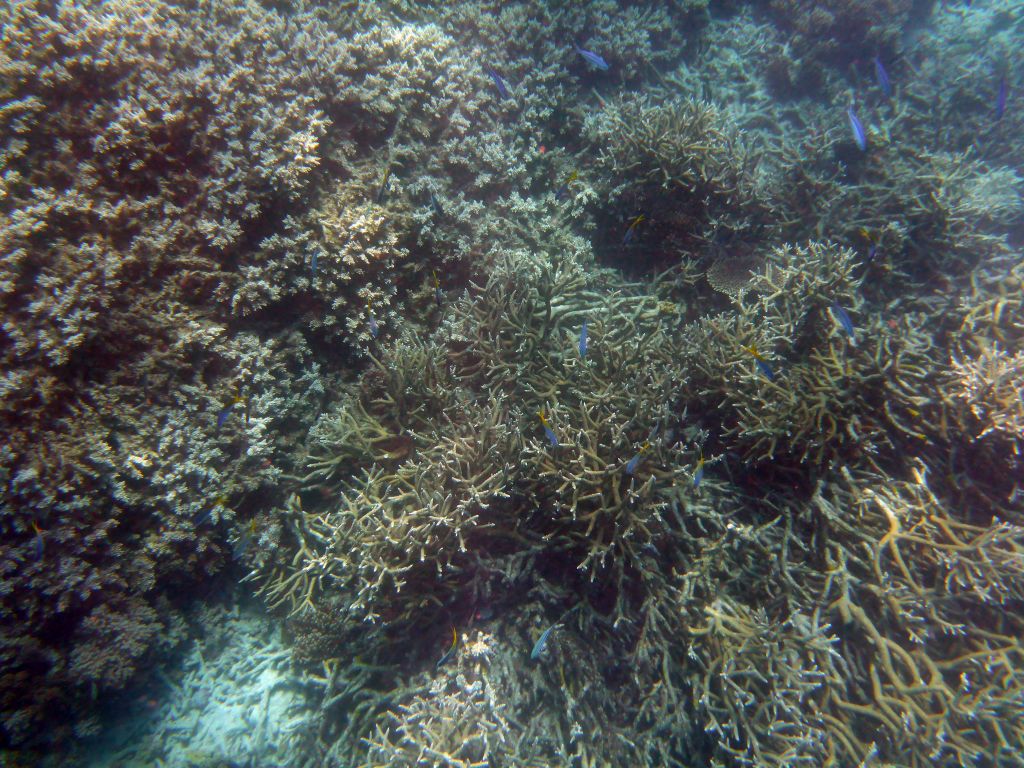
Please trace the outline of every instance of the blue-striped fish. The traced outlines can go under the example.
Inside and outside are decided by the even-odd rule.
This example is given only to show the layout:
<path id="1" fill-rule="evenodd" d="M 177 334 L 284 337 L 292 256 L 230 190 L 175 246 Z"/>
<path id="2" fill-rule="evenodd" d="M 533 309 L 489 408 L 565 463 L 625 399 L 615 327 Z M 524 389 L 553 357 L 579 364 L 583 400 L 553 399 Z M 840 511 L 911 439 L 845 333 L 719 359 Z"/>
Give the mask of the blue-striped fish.
<path id="1" fill-rule="evenodd" d="M 587 321 L 584 319 L 579 338 L 578 347 L 579 353 L 581 358 L 585 358 L 588 350 L 588 338 Z"/>
<path id="2" fill-rule="evenodd" d="M 693 477 L 692 486 L 695 490 L 699 488 L 704 476 L 704 471 L 705 460 L 703 456 L 701 455 L 698 460 Z"/>
<path id="3" fill-rule="evenodd" d="M 43 532 L 35 521 L 31 521 L 31 526 L 35 534 L 34 547 L 33 547 L 35 556 L 37 561 L 42 560 L 44 553 L 44 537 Z"/>
<path id="4" fill-rule="evenodd" d="M 590 64 L 596 68 L 606 72 L 609 68 L 609 64 L 598 54 L 581 48 L 577 45 L 574 45 L 576 52 Z"/>
<path id="5" fill-rule="evenodd" d="M 216 425 L 218 430 L 222 428 L 226 422 L 236 402 L 233 401 L 221 409 L 218 414 Z"/>
<path id="6" fill-rule="evenodd" d="M 501 99 L 506 99 L 510 96 L 504 81 L 496 71 L 489 67 L 485 67 L 485 71 L 490 77 L 494 83 Z"/>
<path id="7" fill-rule="evenodd" d="M 235 406 L 239 404 L 246 404 L 246 421 L 248 424 L 248 404 L 245 398 L 240 395 L 235 395 L 229 404 L 222 408 L 218 414 L 217 421 L 217 430 L 221 429 L 227 421 Z"/>
<path id="8" fill-rule="evenodd" d="M 638 226 L 646 220 L 646 216 L 643 214 L 639 214 L 633 218 L 628 226 L 621 245 L 627 245 L 632 241 Z"/>
<path id="9" fill-rule="evenodd" d="M 849 338 L 850 346 L 856 346 L 855 330 L 851 319 L 843 307 L 839 304 L 837 300 L 834 300 L 831 306 L 831 310 L 834 317 L 845 332 Z"/>
<path id="10" fill-rule="evenodd" d="M 453 625 L 452 632 L 453 637 L 451 646 L 446 651 L 438 661 L 435 668 L 439 668 L 447 662 L 454 654 L 458 644 L 458 637 L 456 628 Z"/>
<path id="11" fill-rule="evenodd" d="M 556 621 L 556 623 L 547 628 L 540 636 L 532 648 L 530 656 L 531 660 L 537 660 L 544 652 L 553 630 L 560 625 Z"/>
<path id="12" fill-rule="evenodd" d="M 761 373 L 769 380 L 775 380 L 775 375 L 773 369 L 764 357 L 758 352 L 757 347 L 752 345 L 753 346 L 743 348 L 754 357 L 757 366 Z"/>
<path id="13" fill-rule="evenodd" d="M 257 528 L 255 519 L 251 519 L 248 524 L 244 526 L 241 533 L 233 544 L 233 558 L 236 560 L 241 559 L 257 539 Z"/>
<path id="14" fill-rule="evenodd" d="M 376 198 L 376 202 L 379 204 L 383 204 L 386 200 L 388 192 L 388 188 L 391 175 L 391 169 L 389 165 L 384 172 Z"/>
<path id="15" fill-rule="evenodd" d="M 367 299 L 367 321 L 369 330 L 372 338 L 375 339 L 379 336 L 379 327 L 372 310 L 371 304 L 369 299 Z"/>
<path id="16" fill-rule="evenodd" d="M 628 475 L 632 476 L 634 473 L 642 457 L 649 448 L 649 442 L 645 441 L 639 450 L 630 460 L 627 464 L 624 471 Z"/>
<path id="17" fill-rule="evenodd" d="M 1008 88 L 1006 75 L 1004 74 L 1000 77 L 995 108 L 995 117 L 997 121 L 1001 120 L 1005 113 L 1006 106 L 1008 95 Z"/>
<path id="18" fill-rule="evenodd" d="M 429 196 L 429 203 L 432 210 L 438 217 L 444 216 L 445 211 L 433 190 Z"/>
<path id="19" fill-rule="evenodd" d="M 562 186 L 557 189 L 555 193 L 555 200 L 561 200 L 568 194 L 570 186 L 578 177 L 578 171 L 573 171 L 568 176 Z"/>

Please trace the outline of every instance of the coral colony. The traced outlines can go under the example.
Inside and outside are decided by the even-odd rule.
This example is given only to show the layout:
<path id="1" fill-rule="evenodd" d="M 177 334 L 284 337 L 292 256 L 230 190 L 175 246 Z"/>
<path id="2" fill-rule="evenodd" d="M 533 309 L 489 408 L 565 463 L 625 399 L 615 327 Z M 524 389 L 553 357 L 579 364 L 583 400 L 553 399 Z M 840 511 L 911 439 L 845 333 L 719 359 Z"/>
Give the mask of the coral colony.
<path id="1" fill-rule="evenodd" d="M 3 421 L 0 470 L 0 764 L 15 766 L 247 768 L 637 768 L 1021 768 L 1024 763 L 1024 122 L 1018 96 L 1024 65 L 1024 17 L 1018 4 L 865 0 L 490 2 L 238 2 L 234 0 L 0 0 L 0 405 Z"/>

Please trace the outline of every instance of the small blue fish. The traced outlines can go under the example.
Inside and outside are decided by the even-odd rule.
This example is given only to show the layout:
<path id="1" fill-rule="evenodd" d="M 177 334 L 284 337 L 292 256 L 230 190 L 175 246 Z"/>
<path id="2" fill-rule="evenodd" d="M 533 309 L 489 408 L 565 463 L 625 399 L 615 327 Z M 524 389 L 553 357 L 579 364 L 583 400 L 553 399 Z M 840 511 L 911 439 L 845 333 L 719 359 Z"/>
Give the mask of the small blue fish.
<path id="1" fill-rule="evenodd" d="M 31 521 L 31 526 L 35 532 L 34 553 L 37 561 L 41 561 L 43 559 L 44 551 L 44 539 L 43 532 L 35 521 Z"/>
<path id="2" fill-rule="evenodd" d="M 633 476 L 642 457 L 645 454 L 649 447 L 649 442 L 645 441 L 639 450 L 630 460 L 627 464 L 624 471 L 628 476 Z"/>
<path id="3" fill-rule="evenodd" d="M 878 248 L 877 244 L 872 244 L 869 249 L 869 251 L 866 260 L 866 264 L 869 265 L 874 261 L 877 255 Z"/>
<path id="4" fill-rule="evenodd" d="M 223 521 L 223 512 L 226 508 L 227 502 L 227 498 L 223 495 L 216 497 L 213 503 L 208 509 L 204 509 L 197 512 L 193 519 L 193 523 L 197 527 L 211 523 L 215 512 L 221 511 L 220 519 Z"/>
<path id="5" fill-rule="evenodd" d="M 628 245 L 632 240 L 639 225 L 646 220 L 646 216 L 643 214 L 639 214 L 633 218 L 628 226 L 623 239 L 622 244 L 624 246 Z"/>
<path id="6" fill-rule="evenodd" d="M 858 147 L 861 151 L 865 151 L 867 147 L 867 136 L 863 125 L 854 110 L 852 105 L 847 108 L 847 113 L 854 139 Z"/>
<path id="7" fill-rule="evenodd" d="M 256 521 L 252 520 L 245 527 L 233 546 L 233 558 L 237 560 L 243 557 L 257 536 Z"/>
<path id="8" fill-rule="evenodd" d="M 776 378 L 774 372 L 770 365 L 763 359 L 761 360 L 756 360 L 755 363 L 759 370 L 768 380 L 772 381 Z"/>
<path id="9" fill-rule="evenodd" d="M 379 327 L 372 311 L 372 308 L 369 299 L 367 301 L 367 321 L 369 330 L 372 338 L 375 339 L 379 336 Z"/>
<path id="10" fill-rule="evenodd" d="M 695 472 L 693 478 L 692 486 L 695 490 L 699 488 L 704 476 L 704 469 L 705 461 L 703 456 L 701 455 L 698 460 Z"/>
<path id="11" fill-rule="evenodd" d="M 754 357 L 757 366 L 759 370 L 768 380 L 772 381 L 776 378 L 774 372 L 767 360 L 760 354 L 755 346 L 752 346 L 743 348 Z"/>
<path id="12" fill-rule="evenodd" d="M 561 200 L 568 194 L 570 186 L 578 177 L 578 172 L 573 170 L 566 179 L 562 186 L 555 192 L 555 200 Z"/>
<path id="13" fill-rule="evenodd" d="M 318 251 L 313 251 L 310 258 L 310 262 L 311 276 L 314 277 L 316 276 L 318 265 Z"/>
<path id="14" fill-rule="evenodd" d="M 588 338 L 587 321 L 584 319 L 579 338 L 578 347 L 579 353 L 581 358 L 585 358 L 588 350 Z"/>
<path id="15" fill-rule="evenodd" d="M 438 661 L 435 668 L 439 668 L 447 662 L 454 654 L 456 650 L 458 642 L 458 636 L 455 626 L 452 627 L 453 639 L 451 645 Z"/>
<path id="16" fill-rule="evenodd" d="M 557 437 L 551 429 L 547 420 L 543 412 L 542 411 L 537 414 L 540 420 L 546 436 L 552 447 L 559 447 L 559 442 Z"/>
<path id="17" fill-rule="evenodd" d="M 609 68 L 609 64 L 598 54 L 581 48 L 577 45 L 574 45 L 576 52 L 586 60 L 590 64 L 596 68 L 606 72 Z"/>
<path id="18" fill-rule="evenodd" d="M 532 648 L 530 656 L 531 660 L 537 660 L 544 652 L 550 637 L 554 629 L 559 625 L 555 623 L 545 630 L 538 639 Z"/>
<path id="19" fill-rule="evenodd" d="M 218 415 L 216 425 L 218 430 L 223 427 L 229 417 L 231 412 L 234 407 L 235 403 L 233 402 L 222 408 Z"/>
<path id="20" fill-rule="evenodd" d="M 1008 95 L 1008 87 L 1005 73 L 1000 78 L 995 109 L 995 118 L 997 121 L 1001 120 L 1005 113 L 1006 106 Z"/>
<path id="21" fill-rule="evenodd" d="M 848 336 L 850 341 L 850 346 L 856 346 L 855 330 L 851 319 L 848 314 L 838 302 L 837 300 L 834 300 L 831 306 L 831 310 L 834 317 Z"/>
<path id="22" fill-rule="evenodd" d="M 489 67 L 485 67 L 485 71 L 493 81 L 501 99 L 506 99 L 510 95 L 507 89 L 505 82 L 497 72 Z"/>
<path id="23" fill-rule="evenodd" d="M 430 205 L 434 213 L 439 217 L 444 216 L 444 209 L 435 194 L 431 191 L 429 201 L 430 201 Z"/>
<path id="24" fill-rule="evenodd" d="M 391 169 L 390 166 L 385 169 L 379 189 L 376 197 L 376 201 L 378 204 L 382 204 L 386 201 L 391 173 Z"/>
<path id="25" fill-rule="evenodd" d="M 875 55 L 874 60 L 875 71 L 876 77 L 879 87 L 886 98 L 890 98 L 891 94 L 891 82 L 887 72 L 880 58 Z"/>

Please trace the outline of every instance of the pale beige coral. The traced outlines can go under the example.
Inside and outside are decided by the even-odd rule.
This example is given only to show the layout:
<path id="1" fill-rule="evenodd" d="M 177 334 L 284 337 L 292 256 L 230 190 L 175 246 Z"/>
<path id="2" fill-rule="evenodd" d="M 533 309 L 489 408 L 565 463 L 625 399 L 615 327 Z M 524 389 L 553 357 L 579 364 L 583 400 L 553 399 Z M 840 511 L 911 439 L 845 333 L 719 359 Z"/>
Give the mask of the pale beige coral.
<path id="1" fill-rule="evenodd" d="M 983 437 L 994 432 L 1019 444 L 1024 440 L 1024 350 L 1012 355 L 1000 349 L 996 344 L 983 346 L 979 354 L 971 357 L 953 357 L 952 362 L 954 379 L 957 387 L 956 396 L 967 405 L 980 427 L 977 437 Z"/>

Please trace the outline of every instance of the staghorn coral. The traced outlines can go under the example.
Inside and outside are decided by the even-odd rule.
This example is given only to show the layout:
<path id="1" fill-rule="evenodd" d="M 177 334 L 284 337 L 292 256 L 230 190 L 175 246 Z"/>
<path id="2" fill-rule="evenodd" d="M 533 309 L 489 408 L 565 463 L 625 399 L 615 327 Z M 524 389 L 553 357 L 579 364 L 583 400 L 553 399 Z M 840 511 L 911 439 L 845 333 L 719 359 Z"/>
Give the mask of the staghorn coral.
<path id="1" fill-rule="evenodd" d="M 692 690 L 699 716 L 705 723 L 705 731 L 719 735 L 721 752 L 738 765 L 821 765 L 834 756 L 834 736 L 829 733 L 828 719 L 812 705 L 829 678 L 837 676 L 835 638 L 827 634 L 827 627 L 816 626 L 811 618 L 796 611 L 784 620 L 770 620 L 763 608 L 754 609 L 725 597 L 704 606 L 705 624 L 689 627 Z"/>
<path id="2" fill-rule="evenodd" d="M 768 180 L 758 169 L 759 160 L 724 113 L 708 101 L 674 99 L 660 105 L 638 98 L 609 104 L 586 120 L 588 140 L 598 146 L 599 168 L 606 173 L 601 196 L 613 199 L 624 217 L 632 210 L 646 210 L 651 223 L 643 238 L 661 253 L 660 260 L 669 263 L 681 253 L 697 253 L 716 243 L 735 243 L 769 225 L 773 213 Z M 621 232 L 607 235 L 614 243 L 622 240 Z"/>
<path id="3" fill-rule="evenodd" d="M 956 6 L 939 5 L 932 8 L 928 25 L 918 24 L 905 50 L 913 69 L 913 87 L 906 89 L 905 95 L 909 108 L 903 110 L 906 135 L 917 145 L 940 144 L 954 152 L 975 151 L 985 161 L 1014 168 L 1019 176 L 1022 170 L 1021 160 L 1010 137 L 1020 130 L 1020 114 L 1009 110 L 1000 118 L 995 115 L 995 109 L 1000 79 L 1019 66 L 1019 47 L 1016 37 L 1020 28 L 1020 9 L 996 4 L 980 14 L 963 14 Z"/>
<path id="4" fill-rule="evenodd" d="M 394 698 L 368 697 L 360 718 L 346 724 L 347 738 L 368 734 L 373 764 L 407 764 L 434 753 L 469 763 L 491 753 L 515 765 L 605 754 L 675 756 L 692 749 L 735 765 L 843 764 L 873 755 L 921 754 L 927 739 L 867 738 L 859 713 L 875 699 L 863 684 L 874 661 L 857 632 L 887 637 L 927 623 L 952 624 L 952 614 L 927 613 L 924 602 L 887 603 L 903 612 L 897 621 L 861 596 L 852 610 L 835 594 L 837 580 L 867 568 L 883 592 L 893 578 L 915 579 L 907 594 L 921 594 L 943 566 L 949 583 L 973 590 L 1000 583 L 1001 594 L 1014 594 L 1014 529 L 965 521 L 978 536 L 961 562 L 923 563 L 921 574 L 879 572 L 863 552 L 888 546 L 889 508 L 902 503 L 910 514 L 926 501 L 948 516 L 946 503 L 890 476 L 916 454 L 938 461 L 952 433 L 924 317 L 907 317 L 899 331 L 868 324 L 853 346 L 829 313 L 835 300 L 857 313 L 854 253 L 835 245 L 775 248 L 731 311 L 690 320 L 604 271 L 586 275 L 571 262 L 508 261 L 454 308 L 448 321 L 426 340 L 409 336 L 387 348 L 340 407 L 312 435 L 307 475 L 309 512 L 294 504 L 289 524 L 292 556 L 254 573 L 271 605 L 289 608 L 298 622 L 334 616 L 315 636 L 349 637 L 363 621 L 389 636 L 426 624 L 443 645 L 442 614 L 466 632 L 483 605 L 516 612 L 525 592 L 565 609 L 567 589 L 578 594 L 579 609 L 559 644 L 592 638 L 582 656 L 635 656 L 636 664 L 625 678 L 612 666 L 598 679 L 583 668 L 562 667 L 566 679 L 547 696 L 618 686 L 617 704 L 584 696 L 567 715 L 545 725 L 555 758 L 509 754 L 490 728 L 501 716 L 489 708 L 496 679 L 481 671 L 457 684 L 476 704 L 454 699 L 456 680 L 436 671 L 425 684 L 392 679 Z M 849 464 L 863 477 L 882 476 L 912 499 L 877 507 L 844 467 Z M 809 465 L 817 471 L 789 492 L 751 500 L 744 489 L 803 475 Z M 777 371 L 777 381 L 766 380 L 742 346 L 757 343 Z M 693 490 L 693 473 L 702 447 L 714 476 Z M 610 723 L 630 723 L 615 746 L 578 732 L 609 733 Z M 669 274 L 664 292 L 693 290 L 695 278 Z M 583 318 L 590 328 L 590 349 L 582 360 L 574 342 Z M 935 702 L 912 696 L 899 712 L 934 711 Z M 543 410 L 559 444 L 550 445 L 534 419 Z M 958 756 L 980 737 L 968 732 L 950 749 Z M 674 416 L 679 403 L 701 415 L 694 420 Z M 979 579 L 975 554 L 995 564 Z M 913 684 L 890 680 L 900 701 Z M 840 508 L 858 510 L 855 523 L 838 517 Z M 418 731 L 402 726 L 405 716 L 424 724 Z M 636 455 L 634 476 L 623 468 Z M 930 740 L 943 734 L 936 719 Z"/>
<path id="5" fill-rule="evenodd" d="M 911 0 L 875 0 L 861 4 L 850 0 L 829 0 L 825 2 L 808 2 L 804 0 L 770 0 L 771 22 L 785 34 L 793 51 L 793 58 L 799 62 L 801 67 L 809 69 L 826 65 L 843 67 L 867 50 L 877 50 L 889 55 L 899 49 L 901 29 L 906 25 L 912 9 Z"/>
<path id="6" fill-rule="evenodd" d="M 614 708 L 601 698 L 577 701 L 571 715 L 547 725 L 556 758 L 510 754 L 491 726 L 505 716 L 489 708 L 497 678 L 479 671 L 461 689 L 476 702 L 452 699 L 459 678 L 433 672 L 428 688 L 399 689 L 387 714 L 366 719 L 373 764 L 409 764 L 430 754 L 469 764 L 492 754 L 515 765 L 613 753 L 628 761 L 636 748 L 669 762 L 694 749 L 732 765 L 844 765 L 884 754 L 924 766 L 927 753 L 957 761 L 998 747 L 959 719 L 967 704 L 946 703 L 962 668 L 956 647 L 925 655 L 903 647 L 902 637 L 926 630 L 964 639 L 967 658 L 985 636 L 963 632 L 966 603 L 920 599 L 932 589 L 1015 600 L 1017 528 L 987 518 L 960 518 L 920 480 L 905 483 L 888 474 L 916 454 L 939 461 L 946 441 L 955 439 L 932 367 L 932 344 L 916 317 L 897 333 L 859 331 L 854 347 L 828 316 L 832 300 L 852 303 L 854 255 L 836 246 L 813 244 L 774 250 L 735 309 L 715 318 L 681 322 L 652 301 L 595 288 L 615 284 L 607 274 L 594 283 L 563 262 L 534 272 L 503 266 L 428 344 L 405 344 L 366 378 L 367 393 L 349 403 L 320 446 L 339 446 L 312 463 L 308 481 L 342 489 L 341 511 L 309 514 L 296 563 L 268 581 L 268 592 L 302 616 L 324 599 L 318 568 L 329 562 L 330 583 L 344 586 L 345 604 L 392 633 L 446 611 L 456 625 L 470 621 L 459 606 L 497 604 L 513 608 L 523 589 L 565 606 L 565 587 L 578 591 L 581 609 L 558 644 L 591 637 L 583 656 L 636 654 L 628 683 L 610 667 L 599 681 L 582 668 L 564 667 L 551 697 L 614 684 L 619 692 Z M 823 472 L 815 486 L 743 501 L 758 463 L 783 478 L 807 463 Z M 894 530 L 921 530 L 927 518 L 939 558 L 883 561 L 879 552 L 894 552 Z M 546 443 L 536 426 L 512 443 L 494 419 L 519 417 L 528 426 L 534 409 L 544 409 L 560 445 Z M 690 488 L 696 445 L 722 452 L 709 465 L 732 482 L 704 479 L 700 495 Z M 765 380 L 742 350 L 750 342 L 764 348 L 786 386 Z M 634 479 L 621 469 L 653 428 L 683 432 L 685 442 L 651 436 Z M 454 403 L 501 459 L 473 450 L 459 421 L 446 414 Z M 485 503 L 478 519 L 458 512 L 466 476 Z M 574 354 L 572 328 L 586 315 L 592 336 L 587 359 Z M 985 693 L 984 718 L 1015 697 L 1013 682 Z M 670 418 L 665 405 L 681 401 L 703 414 L 695 424 Z M 895 728 L 906 717 L 919 718 L 927 735 L 908 738 Z M 445 432 L 459 471 L 431 452 Z M 394 439 L 405 431 L 425 443 L 394 455 Z M 623 733 L 616 744 L 580 736 L 574 722 L 586 733 Z M 908 416 L 919 408 L 944 417 L 927 423 Z M 888 477 L 884 492 L 863 485 L 877 475 Z M 871 689 L 871 668 L 879 670 L 882 694 Z M 500 700 L 515 709 L 528 690 Z M 391 504 L 408 506 L 401 518 L 386 511 Z M 906 546 L 931 546 L 913 532 Z M 951 672 L 940 685 L 931 667 Z M 424 728 L 411 730 L 402 725 L 409 716 Z M 608 731 L 610 719 L 630 729 Z M 363 555 L 342 564 L 356 547 Z"/>
<path id="7" fill-rule="evenodd" d="M 1020 571 L 1015 559 L 1021 543 L 1019 526 L 999 522 L 988 509 L 957 511 L 930 489 L 924 466 L 916 467 L 913 480 L 868 488 L 868 478 L 845 473 L 833 493 L 823 493 L 814 501 L 838 535 L 851 536 L 849 544 L 833 544 L 829 562 L 841 566 L 826 582 L 830 610 L 835 611 L 844 627 L 841 653 L 854 668 L 845 678 L 847 694 L 836 692 L 832 699 L 848 716 L 834 721 L 845 730 L 847 745 L 864 757 L 870 750 L 857 732 L 875 733 L 879 750 L 905 756 L 910 765 L 974 762 L 984 755 L 996 756 L 1018 750 L 1022 732 L 1011 702 L 1019 696 L 1021 682 L 1015 670 L 1020 653 L 1016 613 L 999 607 L 1020 599 Z M 971 679 L 994 665 L 1007 670 L 977 691 Z M 843 523 L 841 510 L 854 509 L 856 518 Z M 854 588 L 853 579 L 863 578 L 873 589 Z M 868 543 L 859 550 L 851 544 L 859 539 Z M 859 644 L 858 637 L 870 638 L 868 644 Z"/>
<path id="8" fill-rule="evenodd" d="M 63 707 L 118 685 L 178 636 L 178 607 L 163 600 L 168 583 L 188 584 L 221 568 L 225 537 L 270 606 L 286 611 L 297 658 L 315 666 L 302 683 L 322 698 L 319 727 L 285 759 L 307 765 L 503 764 L 508 765 L 1018 765 L 1021 547 L 1013 373 L 1020 338 L 1019 171 L 1010 140 L 1017 116 L 983 132 L 986 62 L 952 54 L 894 102 L 820 64 L 895 52 L 906 5 L 888 4 L 892 24 L 867 26 L 842 3 L 775 3 L 776 18 L 726 14 L 689 30 L 703 3 L 624 7 L 604 1 L 568 5 L 372 3 L 274 9 L 235 4 L 41 6 L 23 3 L 4 40 L 0 211 L 4 252 L 3 416 L 13 427 L 5 450 L 4 719 L 14 740 Z M 702 285 L 704 255 L 735 269 L 746 253 L 765 254 L 765 264 L 730 304 Z M 871 150 L 852 152 L 841 108 L 856 86 Z M 600 49 L 614 64 L 608 75 L 589 70 L 565 41 Z M 650 216 L 622 260 L 612 253 L 637 208 Z M 635 274 L 670 267 L 645 284 L 593 266 L 593 251 Z M 835 301 L 854 316 L 856 347 L 830 316 Z M 95 99 L 94 124 L 78 122 L 74 90 Z M 770 381 L 742 347 L 756 343 L 775 373 Z M 660 86 L 633 100 L 620 93 L 653 77 Z M 512 93 L 502 99 L 483 66 L 500 71 Z M 942 67 L 967 73 L 944 95 Z M 529 659 L 534 642 L 556 624 L 540 659 Z M 323 409 L 303 451 L 293 439 Z M 342 382 L 337 370 L 358 359 L 358 380 Z M 542 410 L 559 445 L 550 444 L 535 414 Z M 586 356 L 576 347 L 583 321 L 591 333 Z M 849 22 L 840 39 L 811 38 Z M 797 102 L 772 103 L 772 87 Z M 858 264 L 873 243 L 881 258 Z M 891 67 L 906 78 L 915 60 Z"/>
<path id="9" fill-rule="evenodd" d="M 805 247 L 787 247 L 768 254 L 763 270 L 752 278 L 733 311 L 695 321 L 685 351 L 687 367 L 691 372 L 687 390 L 702 411 L 715 412 L 723 437 L 755 462 L 788 455 L 820 466 L 840 457 L 851 458 L 893 450 L 898 443 L 921 432 L 904 425 L 905 414 L 920 409 L 919 387 L 926 382 L 930 344 L 921 329 L 897 334 L 872 326 L 858 327 L 852 344 L 833 319 L 833 302 L 855 309 L 854 253 L 837 247 L 812 242 Z M 758 369 L 748 348 L 754 346 L 773 372 L 771 380 Z"/>
<path id="10" fill-rule="evenodd" d="M 975 359 L 953 359 L 953 373 L 958 385 L 956 396 L 967 406 L 978 425 L 976 438 L 983 438 L 992 433 L 998 434 L 1001 438 L 1015 442 L 1024 437 L 1024 351 L 1011 356 L 994 346 L 984 350 Z"/>

